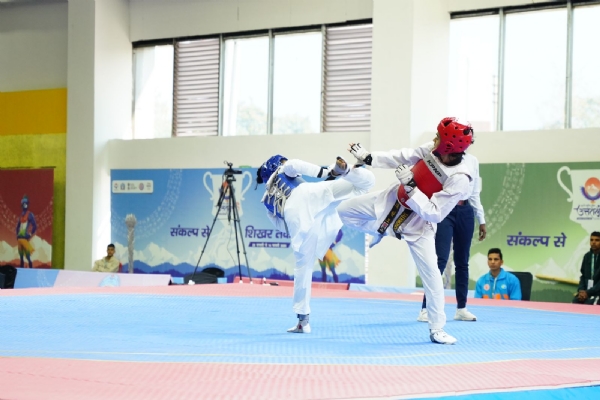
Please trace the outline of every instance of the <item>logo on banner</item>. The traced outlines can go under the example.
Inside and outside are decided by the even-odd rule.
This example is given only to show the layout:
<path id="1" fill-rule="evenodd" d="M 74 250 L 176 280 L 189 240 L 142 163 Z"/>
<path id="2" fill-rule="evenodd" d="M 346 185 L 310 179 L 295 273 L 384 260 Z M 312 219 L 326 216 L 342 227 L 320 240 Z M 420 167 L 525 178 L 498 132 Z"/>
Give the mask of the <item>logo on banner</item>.
<path id="1" fill-rule="evenodd" d="M 590 233 L 597 230 L 598 223 L 600 223 L 600 204 L 595 202 L 600 198 L 600 170 L 572 170 L 566 166 L 562 166 L 557 173 L 557 179 L 559 184 L 570 197 L 566 200 L 573 203 L 570 215 L 571 220 L 580 224 L 586 230 Z M 567 187 L 561 180 L 561 172 L 567 172 L 571 178 L 571 188 Z"/>
<path id="2" fill-rule="evenodd" d="M 112 186 L 112 193 L 130 193 L 134 194 L 139 193 L 153 193 L 153 180 L 114 180 Z"/>
<path id="3" fill-rule="evenodd" d="M 592 202 L 593 205 L 596 200 L 600 199 L 600 180 L 594 177 L 590 177 L 581 188 L 581 191 L 584 197 Z"/>

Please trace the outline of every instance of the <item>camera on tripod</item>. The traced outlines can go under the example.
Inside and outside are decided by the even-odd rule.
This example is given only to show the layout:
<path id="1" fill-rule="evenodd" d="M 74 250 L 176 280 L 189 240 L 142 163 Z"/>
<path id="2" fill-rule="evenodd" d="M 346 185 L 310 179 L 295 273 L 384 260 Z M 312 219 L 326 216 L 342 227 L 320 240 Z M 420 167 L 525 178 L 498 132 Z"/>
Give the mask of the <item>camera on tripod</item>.
<path id="1" fill-rule="evenodd" d="M 245 258 L 248 275 L 251 284 L 252 278 L 244 241 L 242 227 L 240 219 L 234 184 L 236 180 L 234 175 L 243 174 L 243 171 L 233 169 L 233 164 L 225 160 L 224 162 L 228 167 L 223 174 L 223 183 L 219 192 L 220 192 L 216 207 L 217 211 L 214 215 L 214 218 L 195 268 L 189 279 L 192 281 L 196 275 L 196 273 L 212 233 L 216 222 L 220 215 L 222 215 L 221 210 L 225 209 L 228 221 L 233 221 L 233 230 L 235 233 L 235 239 L 237 254 L 237 261 L 240 283 L 243 283 L 242 276 L 240 250 L 242 250 Z"/>
<path id="2" fill-rule="evenodd" d="M 224 175 L 229 176 L 231 176 L 235 174 L 240 174 L 244 173 L 240 170 L 237 170 L 233 169 L 233 163 L 231 163 L 226 160 L 224 162 L 228 167 L 229 168 L 225 170 Z"/>

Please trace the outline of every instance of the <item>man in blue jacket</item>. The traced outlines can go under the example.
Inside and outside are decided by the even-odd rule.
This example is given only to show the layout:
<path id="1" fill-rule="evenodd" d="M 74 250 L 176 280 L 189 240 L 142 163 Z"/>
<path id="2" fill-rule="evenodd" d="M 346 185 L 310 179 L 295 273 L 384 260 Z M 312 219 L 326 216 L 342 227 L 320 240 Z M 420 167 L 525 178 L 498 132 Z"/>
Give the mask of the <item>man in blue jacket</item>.
<path id="1" fill-rule="evenodd" d="M 520 282 L 516 276 L 502 269 L 503 261 L 502 251 L 498 248 L 493 248 L 488 251 L 488 266 L 491 271 L 479 278 L 476 284 L 475 294 L 475 298 L 499 299 L 508 300 L 521 300 L 521 291 Z"/>

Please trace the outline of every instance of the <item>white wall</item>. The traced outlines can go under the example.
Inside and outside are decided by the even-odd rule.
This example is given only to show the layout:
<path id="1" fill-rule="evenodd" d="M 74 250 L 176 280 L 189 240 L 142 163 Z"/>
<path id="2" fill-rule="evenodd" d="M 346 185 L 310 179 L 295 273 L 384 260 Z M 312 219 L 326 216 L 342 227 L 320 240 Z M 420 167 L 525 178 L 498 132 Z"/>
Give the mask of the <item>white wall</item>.
<path id="1" fill-rule="evenodd" d="M 107 143 L 114 139 L 131 138 L 132 64 L 132 48 L 129 36 L 129 9 L 127 0 L 70 0 L 69 4 L 68 105 L 67 156 L 65 269 L 88 270 L 93 260 L 106 255 L 106 246 L 110 241 L 110 164 L 113 156 L 107 152 Z"/>
<path id="2" fill-rule="evenodd" d="M 303 158 L 321 165 L 328 165 L 334 162 L 336 155 L 346 156 L 349 141 L 368 143 L 369 133 L 328 133 L 328 134 L 255 136 L 231 137 L 187 137 L 163 139 L 123 140 L 112 140 L 108 149 L 111 169 L 178 168 L 226 168 L 224 160 L 231 162 L 236 166 L 243 165 L 258 166 L 273 154 L 280 153 L 289 158 Z"/>
<path id="3" fill-rule="evenodd" d="M 530 131 L 492 132 L 476 133 L 476 142 L 468 151 L 473 154 L 483 163 L 539 163 L 600 161 L 600 128 Z"/>
<path id="4" fill-rule="evenodd" d="M 67 87 L 67 0 L 63 3 L 33 4 L 6 4 L 0 5 L 0 91 L 4 92 L 58 88 Z"/>
<path id="5" fill-rule="evenodd" d="M 371 134 L 367 149 L 380 150 L 408 145 L 412 134 L 411 125 L 414 117 L 411 105 L 411 100 L 414 88 L 412 79 L 413 71 L 412 55 L 414 51 L 415 29 L 414 12 L 415 6 L 412 0 L 374 0 L 373 5 L 373 21 L 372 98 Z M 384 238 L 377 246 L 369 250 L 367 282 L 371 284 L 383 284 L 405 286 L 413 286 L 415 279 L 415 269 L 405 244 L 393 238 Z M 391 170 L 373 170 L 376 178 L 375 190 L 385 189 L 395 177 Z"/>
<path id="6" fill-rule="evenodd" d="M 340 22 L 372 18 L 372 0 L 235 0 L 130 0 L 131 16 L 131 41 L 214 34 L 264 29 Z"/>
<path id="7" fill-rule="evenodd" d="M 94 4 L 86 1 L 70 1 L 69 7 L 68 76 L 68 93 L 66 181 L 65 254 L 65 269 L 76 269 L 83 270 L 83 265 L 92 265 L 92 244 L 94 240 L 90 223 L 93 213 L 94 194 L 93 190 L 94 152 L 94 97 L 95 11 Z"/>

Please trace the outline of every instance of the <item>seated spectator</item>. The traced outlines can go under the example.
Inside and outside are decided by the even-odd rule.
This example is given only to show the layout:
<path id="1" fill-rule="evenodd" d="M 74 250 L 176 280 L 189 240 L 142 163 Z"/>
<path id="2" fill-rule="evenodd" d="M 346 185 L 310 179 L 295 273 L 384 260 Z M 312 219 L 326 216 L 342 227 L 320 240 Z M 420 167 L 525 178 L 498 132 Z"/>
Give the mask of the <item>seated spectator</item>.
<path id="1" fill-rule="evenodd" d="M 120 262 L 115 256 L 114 258 L 115 248 L 114 244 L 109 244 L 107 247 L 107 256 L 95 261 L 92 270 L 98 272 L 119 272 Z"/>
<path id="2" fill-rule="evenodd" d="M 488 251 L 488 266 L 491 271 L 479 278 L 476 284 L 475 294 L 475 298 L 499 299 L 512 300 L 521 300 L 521 288 L 519 279 L 514 275 L 502 269 L 503 261 L 502 251 L 498 248 L 493 248 Z"/>
<path id="3" fill-rule="evenodd" d="M 591 233 L 590 240 L 590 251 L 584 255 L 581 267 L 581 275 L 577 293 L 572 301 L 573 303 L 588 304 L 599 304 L 600 296 L 600 232 L 596 231 Z"/>

